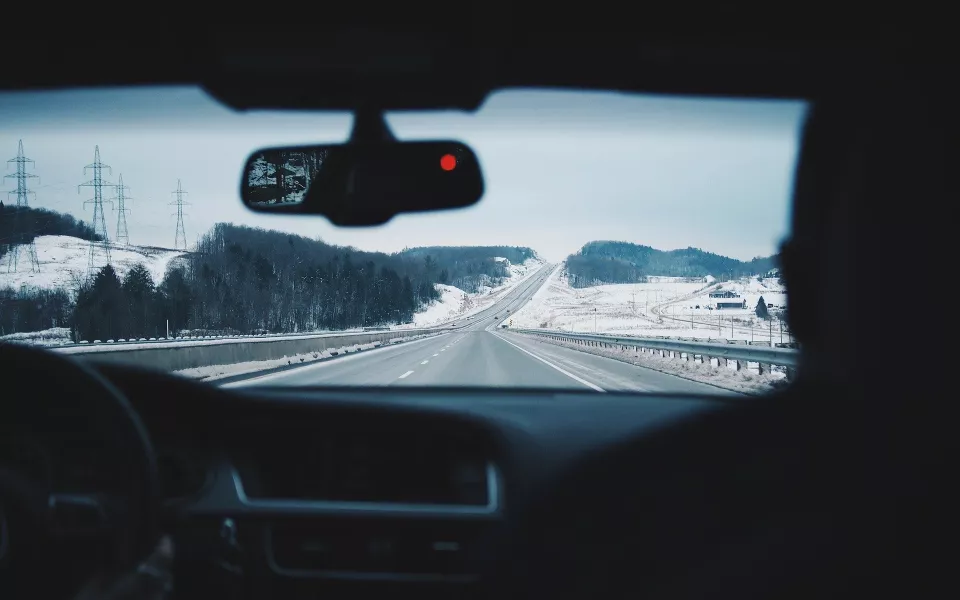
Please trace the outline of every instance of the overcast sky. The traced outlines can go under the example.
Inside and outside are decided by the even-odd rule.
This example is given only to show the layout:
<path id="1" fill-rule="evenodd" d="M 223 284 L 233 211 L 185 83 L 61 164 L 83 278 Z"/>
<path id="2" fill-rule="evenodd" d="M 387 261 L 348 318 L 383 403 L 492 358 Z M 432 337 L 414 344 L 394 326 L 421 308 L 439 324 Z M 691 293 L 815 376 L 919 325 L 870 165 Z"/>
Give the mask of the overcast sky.
<path id="1" fill-rule="evenodd" d="M 277 217 L 249 212 L 238 197 L 241 170 L 248 155 L 260 146 L 344 142 L 352 118 L 344 113 L 234 113 L 193 87 L 150 89 L 0 94 L 0 159 L 13 158 L 22 138 L 27 157 L 34 159 L 31 205 L 67 212 L 89 222 L 93 210 L 82 202 L 92 196 L 92 189 L 76 187 L 90 178 L 83 167 L 93 162 L 95 144 L 99 145 L 102 161 L 113 168 L 106 178 L 115 183 L 121 174 L 130 196 L 128 222 L 131 243 L 173 247 L 175 224 L 172 192 L 180 179 L 189 202 L 185 224 L 189 244 L 217 222 L 230 222 L 286 231 L 362 249 L 392 251 L 418 245 L 528 245 L 550 260 L 560 260 L 591 240 L 622 240 L 669 250 L 691 246 L 742 259 L 772 254 L 787 231 L 790 191 L 805 103 L 785 101 L 698 100 L 603 93 L 507 91 L 492 95 L 476 115 L 457 112 L 392 114 L 388 119 L 399 139 L 455 138 L 472 146 L 480 158 L 488 191 L 475 207 L 446 212 L 400 216 L 382 227 L 356 229 L 337 228 L 321 217 Z M 107 209 L 107 226 L 113 238 L 117 214 Z M 6 178 L 3 190 L 13 190 L 16 181 Z"/>

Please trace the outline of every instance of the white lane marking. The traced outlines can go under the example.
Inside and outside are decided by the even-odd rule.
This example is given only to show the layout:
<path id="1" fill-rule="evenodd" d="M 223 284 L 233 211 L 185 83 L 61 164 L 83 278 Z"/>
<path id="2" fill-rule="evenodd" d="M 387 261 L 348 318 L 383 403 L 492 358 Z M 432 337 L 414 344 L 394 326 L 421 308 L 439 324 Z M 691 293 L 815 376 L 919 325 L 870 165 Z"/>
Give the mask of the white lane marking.
<path id="1" fill-rule="evenodd" d="M 439 356 L 439 353 L 435 353 L 435 354 L 431 356 L 435 357 Z"/>
<path id="2" fill-rule="evenodd" d="M 398 377 L 400 378 L 397 379 L 403 379 L 414 373 L 415 372 L 411 370 L 409 371 Z"/>
<path id="3" fill-rule="evenodd" d="M 429 360 L 425 360 L 420 363 L 422 365 L 428 364 Z"/>
<path id="4" fill-rule="evenodd" d="M 442 352 L 446 350 L 446 348 L 443 348 L 439 351 Z"/>
<path id="5" fill-rule="evenodd" d="M 387 345 L 357 353 L 339 356 L 331 360 L 306 364 L 297 368 L 244 379 L 219 385 L 218 387 L 226 388 L 241 387 L 260 382 L 274 379 L 278 379 L 307 371 L 340 365 L 353 360 L 363 360 L 370 356 L 400 349 L 406 350 L 413 345 L 417 345 L 450 334 L 442 333 L 438 335 L 410 341 L 395 345 Z M 215 379 L 212 384 L 217 385 Z"/>
<path id="6" fill-rule="evenodd" d="M 498 334 L 494 333 L 497 338 L 538 360 L 578 382 L 599 392 L 605 392 L 604 389 L 580 377 L 552 363 L 505 339 Z"/>

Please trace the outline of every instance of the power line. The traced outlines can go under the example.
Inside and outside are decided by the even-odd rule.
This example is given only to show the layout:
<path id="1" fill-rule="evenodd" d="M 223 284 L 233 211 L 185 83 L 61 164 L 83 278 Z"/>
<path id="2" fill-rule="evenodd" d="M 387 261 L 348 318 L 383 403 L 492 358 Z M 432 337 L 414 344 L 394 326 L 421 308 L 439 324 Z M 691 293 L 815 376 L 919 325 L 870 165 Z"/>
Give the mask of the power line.
<path id="1" fill-rule="evenodd" d="M 98 144 L 95 148 L 95 159 L 93 163 L 84 167 L 84 175 L 91 169 L 94 175 L 92 179 L 78 186 L 78 194 L 81 187 L 92 187 L 94 191 L 94 197 L 83 202 L 85 207 L 88 203 L 93 203 L 93 221 L 94 237 L 102 237 L 99 241 L 94 239 L 90 241 L 88 257 L 88 274 L 93 275 L 100 267 L 98 256 L 102 256 L 105 260 L 103 264 L 108 266 L 111 262 L 109 238 L 105 220 L 104 203 L 113 206 L 112 200 L 103 200 L 103 187 L 116 187 L 114 184 L 104 181 L 102 177 L 103 168 L 111 172 L 111 167 L 101 162 Z"/>
<path id="2" fill-rule="evenodd" d="M 12 174 L 5 175 L 4 178 L 16 178 L 16 190 L 8 191 L 8 195 L 16 195 L 16 207 L 29 207 L 28 197 L 36 194 L 28 189 L 27 180 L 38 176 L 27 172 L 27 164 L 35 165 L 35 161 L 24 156 L 23 142 L 19 139 L 17 156 L 7 161 L 16 165 L 16 171 Z M 40 272 L 39 262 L 34 238 L 31 237 L 26 249 L 31 266 L 31 272 Z M 16 272 L 18 268 L 20 246 L 15 243 L 8 253 L 8 272 Z M 15 223 L 14 230 L 18 230 L 17 225 L 19 221 L 20 211 L 15 212 Z"/>
<path id="3" fill-rule="evenodd" d="M 188 193 L 182 189 L 181 181 L 178 178 L 178 188 L 171 193 L 176 195 L 176 199 L 169 204 L 177 207 L 176 213 L 177 219 L 174 249 L 181 249 L 186 250 L 187 246 L 186 237 L 183 219 L 184 215 L 183 210 L 183 206 L 190 204 L 183 200 L 183 195 Z"/>
<path id="4" fill-rule="evenodd" d="M 122 173 L 118 177 L 118 183 L 116 187 L 117 192 L 114 198 L 116 201 L 116 209 L 118 216 L 116 234 L 116 242 L 124 246 L 129 245 L 129 239 L 127 226 L 126 215 L 131 210 L 125 207 L 125 201 L 134 199 L 125 193 L 129 188 L 123 184 Z"/>

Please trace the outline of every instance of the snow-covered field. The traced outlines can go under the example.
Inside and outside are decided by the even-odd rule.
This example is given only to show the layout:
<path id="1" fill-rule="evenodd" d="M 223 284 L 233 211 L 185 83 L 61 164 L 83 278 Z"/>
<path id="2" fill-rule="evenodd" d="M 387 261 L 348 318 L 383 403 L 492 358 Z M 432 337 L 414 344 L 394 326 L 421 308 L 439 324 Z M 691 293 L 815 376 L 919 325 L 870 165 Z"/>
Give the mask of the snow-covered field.
<path id="1" fill-rule="evenodd" d="M 83 280 L 87 274 L 89 242 L 71 236 L 40 236 L 35 239 L 40 272 L 32 272 L 26 246 L 20 246 L 18 272 L 8 272 L 7 255 L 0 259 L 0 288 L 19 289 L 23 286 L 46 289 L 58 288 L 75 289 L 78 282 Z M 161 281 L 171 260 L 183 255 L 183 251 L 149 247 L 111 245 L 111 262 L 121 278 L 137 263 L 142 263 L 149 271 L 156 284 Z"/>
<path id="2" fill-rule="evenodd" d="M 435 325 L 472 315 L 485 309 L 534 273 L 545 263 L 539 259 L 528 259 L 522 264 L 517 265 L 509 264 L 510 275 L 501 286 L 493 288 L 482 288 L 478 293 L 467 293 L 460 289 L 453 286 L 438 284 L 437 288 L 441 291 L 442 298 L 415 315 L 413 323 L 402 326 L 398 328 L 423 327 Z M 499 261 L 508 261 L 504 258 L 498 257 Z"/>
<path id="3" fill-rule="evenodd" d="M 775 279 L 749 279 L 741 281 L 717 283 L 713 278 L 695 279 L 672 277 L 651 277 L 648 283 L 606 285 L 577 289 L 569 285 L 564 274 L 564 264 L 560 264 L 530 302 L 513 315 L 511 326 L 515 328 L 541 328 L 586 333 L 613 333 L 643 336 L 690 337 L 708 339 L 730 339 L 780 342 L 782 325 L 782 342 L 792 342 L 788 329 L 776 318 L 764 321 L 756 317 L 755 310 L 758 299 L 763 296 L 765 303 L 776 305 L 768 310 L 775 315 L 786 302 L 785 292 Z M 737 293 L 746 303 L 747 309 L 714 309 L 706 308 L 717 301 L 708 295 L 719 290 Z"/>

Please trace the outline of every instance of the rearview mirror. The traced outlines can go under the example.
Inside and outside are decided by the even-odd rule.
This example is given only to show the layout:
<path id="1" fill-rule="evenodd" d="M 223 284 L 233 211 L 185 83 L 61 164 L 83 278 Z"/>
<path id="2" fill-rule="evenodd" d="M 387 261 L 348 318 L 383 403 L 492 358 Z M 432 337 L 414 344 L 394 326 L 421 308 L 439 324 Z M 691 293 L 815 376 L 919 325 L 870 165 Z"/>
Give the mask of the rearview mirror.
<path id="1" fill-rule="evenodd" d="M 259 212 L 316 214 L 323 215 L 336 225 L 375 225 L 385 223 L 397 214 L 467 207 L 476 203 L 483 196 L 484 186 L 478 161 L 472 150 L 462 143 L 451 141 L 408 142 L 386 141 L 314 146 L 263 149 L 256 152 L 248 159 L 241 184 L 241 196 L 246 206 Z"/>

